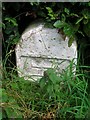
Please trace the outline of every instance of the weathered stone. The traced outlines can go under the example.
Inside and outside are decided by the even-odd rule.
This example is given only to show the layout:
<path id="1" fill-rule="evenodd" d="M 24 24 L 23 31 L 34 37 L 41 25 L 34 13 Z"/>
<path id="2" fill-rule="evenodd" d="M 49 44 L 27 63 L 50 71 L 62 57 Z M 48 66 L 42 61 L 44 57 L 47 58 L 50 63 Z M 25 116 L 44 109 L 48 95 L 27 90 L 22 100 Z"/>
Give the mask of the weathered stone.
<path id="1" fill-rule="evenodd" d="M 15 51 L 16 49 L 16 60 L 19 76 L 25 76 L 26 79 L 31 78 L 35 79 L 35 80 L 40 77 L 43 76 L 43 72 L 48 68 L 55 67 L 60 71 L 61 71 L 67 67 L 72 59 L 75 58 L 77 58 L 77 48 L 75 40 L 70 48 L 69 46 L 68 48 L 68 38 L 67 36 L 64 41 L 64 37 L 63 39 L 62 34 L 58 33 L 58 30 L 54 28 L 48 28 L 44 26 L 44 22 L 40 21 L 39 21 L 31 24 L 24 32 L 21 37 L 20 41 L 17 45 Z M 77 60 L 75 59 L 75 63 Z"/>

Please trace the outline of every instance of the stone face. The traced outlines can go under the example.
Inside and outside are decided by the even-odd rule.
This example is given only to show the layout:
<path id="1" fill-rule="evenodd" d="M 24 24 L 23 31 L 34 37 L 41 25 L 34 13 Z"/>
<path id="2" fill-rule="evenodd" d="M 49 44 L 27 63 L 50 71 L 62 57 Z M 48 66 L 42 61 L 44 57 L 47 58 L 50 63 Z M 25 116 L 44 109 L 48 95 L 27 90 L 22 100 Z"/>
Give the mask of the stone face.
<path id="1" fill-rule="evenodd" d="M 62 36 L 62 34 L 58 33 L 58 30 L 54 28 L 49 28 L 45 27 L 44 22 L 40 21 L 39 21 L 31 24 L 24 32 L 21 37 L 20 41 L 17 45 L 15 50 L 16 52 L 16 60 L 19 76 L 25 76 L 26 79 L 30 79 L 32 78 L 36 80 L 38 78 L 42 76 L 43 76 L 43 72 L 48 68 L 55 67 L 60 71 L 61 71 L 67 67 L 72 59 L 75 58 L 77 58 L 77 48 L 75 40 L 70 48 L 69 46 L 68 48 L 68 37 L 66 37 L 65 41 L 64 38 Z M 76 60 L 75 61 L 76 63 Z"/>

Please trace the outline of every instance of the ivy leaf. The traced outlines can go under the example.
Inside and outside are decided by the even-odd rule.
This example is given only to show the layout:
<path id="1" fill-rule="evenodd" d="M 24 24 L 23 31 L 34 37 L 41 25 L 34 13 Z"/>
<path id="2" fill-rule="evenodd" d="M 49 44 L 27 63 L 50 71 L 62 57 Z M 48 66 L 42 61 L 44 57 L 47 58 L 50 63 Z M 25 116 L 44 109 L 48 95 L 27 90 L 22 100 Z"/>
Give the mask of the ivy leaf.
<path id="1" fill-rule="evenodd" d="M 61 28 L 65 26 L 66 24 L 66 23 L 59 20 L 58 20 L 54 23 L 54 27 L 59 28 Z"/>

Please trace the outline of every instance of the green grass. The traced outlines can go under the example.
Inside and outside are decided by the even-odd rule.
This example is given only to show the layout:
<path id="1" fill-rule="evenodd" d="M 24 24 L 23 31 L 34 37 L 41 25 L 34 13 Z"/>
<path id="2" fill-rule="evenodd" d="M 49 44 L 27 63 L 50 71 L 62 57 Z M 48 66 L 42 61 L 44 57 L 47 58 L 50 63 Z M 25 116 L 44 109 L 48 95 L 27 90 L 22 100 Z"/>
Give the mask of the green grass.
<path id="1" fill-rule="evenodd" d="M 28 118 L 31 120 L 41 120 L 45 119 L 45 120 L 49 119 L 51 120 L 51 117 L 53 120 L 60 119 L 65 119 L 65 120 L 69 119 L 73 119 L 77 120 L 79 118 L 83 120 L 84 120 L 84 118 L 88 116 L 88 112 L 90 105 L 89 99 L 90 101 L 88 90 L 88 80 L 84 73 L 80 68 L 79 66 L 76 66 L 77 68 L 76 72 L 72 70 L 74 62 L 72 61 L 65 71 L 59 74 L 57 74 L 55 69 L 49 69 L 46 71 L 45 72 L 44 76 L 39 80 L 35 82 L 33 82 L 26 80 L 25 81 L 23 77 L 18 77 L 16 73 L 15 69 L 13 69 L 9 72 L 6 72 L 6 70 L 2 69 L 3 74 L 2 79 L 2 88 L 0 88 L 0 93 L 2 93 L 2 101 L 0 104 L 0 106 L 4 112 L 1 114 L 3 114 L 3 118 Z"/>

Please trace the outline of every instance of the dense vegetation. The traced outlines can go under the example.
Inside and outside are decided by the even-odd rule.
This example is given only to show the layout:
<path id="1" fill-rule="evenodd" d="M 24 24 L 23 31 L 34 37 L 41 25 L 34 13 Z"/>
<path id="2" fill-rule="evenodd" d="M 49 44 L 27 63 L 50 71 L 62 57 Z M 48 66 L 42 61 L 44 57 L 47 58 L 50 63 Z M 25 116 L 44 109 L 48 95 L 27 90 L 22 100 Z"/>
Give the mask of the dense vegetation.
<path id="1" fill-rule="evenodd" d="M 45 2 L 37 3 L 33 2 L 35 3 L 3 3 L 3 26 L 3 32 L 4 36 L 3 40 L 4 42 L 4 46 L 3 46 L 6 52 L 3 55 L 5 56 L 7 52 L 8 52 L 14 48 L 16 43 L 19 41 L 19 38 L 22 33 L 26 27 L 27 26 L 34 20 L 41 18 L 45 20 L 50 28 L 52 26 L 58 28 L 60 31 L 61 32 L 66 35 L 69 36 L 70 39 L 68 45 L 70 46 L 72 43 L 74 39 L 76 39 L 79 47 L 80 49 L 83 45 L 84 43 L 83 51 L 85 51 L 85 52 L 87 55 L 90 51 L 87 50 L 88 45 L 89 47 L 90 41 L 90 2 L 82 3 L 70 3 L 72 2 L 66 3 L 59 3 L 55 2 L 49 3 Z M 87 61 L 89 59 L 85 58 L 83 62 Z M 86 57 L 83 52 L 83 59 L 85 57 Z M 86 50 L 87 51 L 89 52 L 86 53 Z"/>
<path id="2" fill-rule="evenodd" d="M 83 119 L 87 118 L 88 114 L 88 110 L 90 105 L 89 100 L 89 82 L 90 76 L 89 78 L 90 70 L 90 57 L 89 55 L 90 51 L 89 46 L 90 48 L 90 2 L 82 3 L 76 3 L 72 2 L 64 3 L 60 2 L 58 3 L 54 2 L 50 3 L 46 2 L 37 3 L 33 2 L 23 3 L 16 3 L 10 2 L 12 3 L 3 3 L 2 6 L 2 17 L 3 39 L 3 52 L 2 56 L 3 60 L 2 79 L 3 80 L 2 84 L 2 88 L 0 89 L 0 93 L 3 93 L 2 99 L 2 103 L 0 105 L 3 109 L 3 118 L 21 118 L 40 119 L 44 120 L 51 119 L 59 119 L 63 118 L 68 119 L 73 119 L 77 120 L 79 118 Z M 71 63 L 69 67 L 61 74 L 57 75 L 54 70 L 51 69 L 46 71 L 47 75 L 48 76 L 43 76 L 39 81 L 34 83 L 35 82 L 25 81 L 24 79 L 17 76 L 15 61 L 15 58 L 14 49 L 16 45 L 19 40 L 20 36 L 26 27 L 34 20 L 40 19 L 38 18 L 44 19 L 49 27 L 55 27 L 66 36 L 70 38 L 68 45 L 70 47 L 72 43 L 75 38 L 77 40 L 79 55 L 78 53 L 79 62 L 79 66 L 77 65 L 77 69 L 76 74 L 73 74 L 72 68 L 73 60 Z M 81 64 L 85 66 L 80 66 Z M 83 68 L 85 69 L 80 69 Z"/>
<path id="3" fill-rule="evenodd" d="M 83 72 L 79 73 L 79 69 L 77 67 L 77 74 L 75 75 L 72 70 L 73 61 L 70 65 L 62 74 L 59 74 L 59 75 L 55 73 L 55 69 L 47 69 L 49 70 L 45 71 L 46 73 L 40 80 L 36 82 L 32 82 L 24 80 L 24 79 L 22 76 L 21 78 L 13 74 L 13 70 L 11 73 L 8 73 L 4 71 L 4 75 L 2 87 L 2 100 L 3 100 L 2 104 L 0 104 L 3 109 L 3 118 L 7 118 L 5 119 L 12 118 L 23 118 L 27 119 L 28 118 L 31 120 L 55 120 L 59 119 L 59 120 L 63 119 L 68 120 L 66 119 L 71 119 L 71 120 L 75 119 L 75 120 L 79 119 L 83 120 L 89 116 L 88 114 L 90 104 L 89 102 L 89 98 L 87 90 L 88 86 L 87 80 L 85 78 L 85 74 L 84 76 Z"/>

